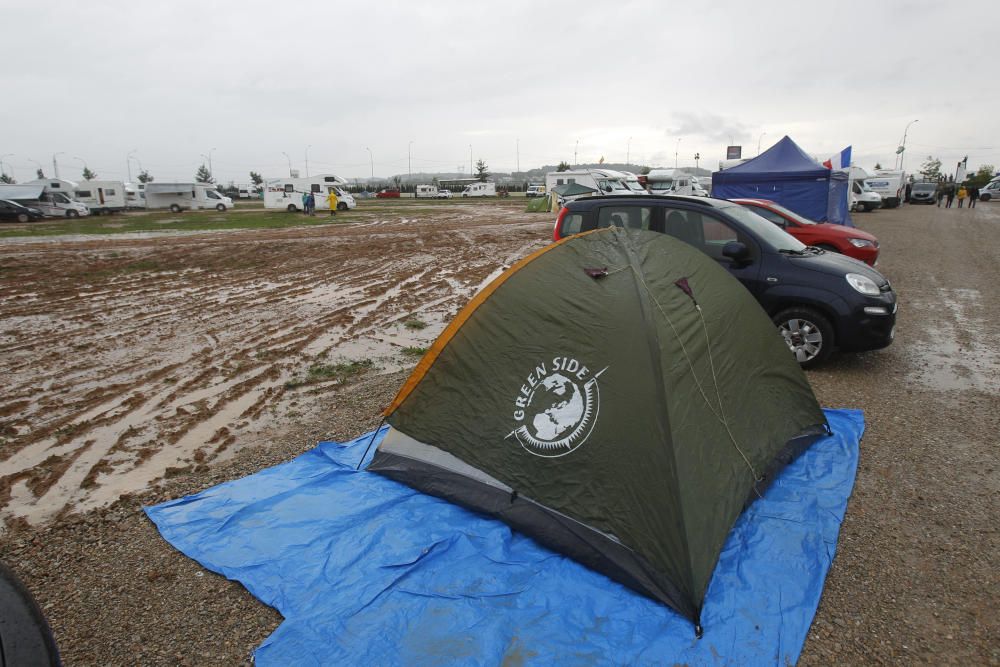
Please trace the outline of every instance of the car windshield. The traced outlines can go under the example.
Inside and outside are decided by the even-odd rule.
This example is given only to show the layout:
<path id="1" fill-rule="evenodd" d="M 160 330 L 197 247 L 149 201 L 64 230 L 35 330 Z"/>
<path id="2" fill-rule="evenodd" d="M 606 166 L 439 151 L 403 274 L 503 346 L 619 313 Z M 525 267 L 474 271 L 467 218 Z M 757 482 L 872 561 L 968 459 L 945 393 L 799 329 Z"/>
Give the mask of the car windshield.
<path id="1" fill-rule="evenodd" d="M 937 186 L 934 184 L 928 184 L 922 183 L 913 185 L 912 190 L 914 192 L 934 192 Z"/>
<path id="2" fill-rule="evenodd" d="M 658 180 L 654 181 L 649 181 L 649 188 L 652 190 L 667 190 L 671 189 L 673 182 L 672 180 Z"/>
<path id="3" fill-rule="evenodd" d="M 644 188 L 640 184 L 638 181 L 625 181 L 625 185 L 631 190 L 639 192 L 645 192 Z"/>
<path id="4" fill-rule="evenodd" d="M 815 221 L 808 219 L 776 203 L 770 203 L 768 207 L 783 214 L 787 217 L 792 219 L 801 224 L 806 225 L 813 225 L 817 224 Z"/>
<path id="5" fill-rule="evenodd" d="M 808 247 L 771 222 L 738 204 L 719 207 L 745 226 L 759 238 L 776 250 L 797 253 L 803 252 Z"/>

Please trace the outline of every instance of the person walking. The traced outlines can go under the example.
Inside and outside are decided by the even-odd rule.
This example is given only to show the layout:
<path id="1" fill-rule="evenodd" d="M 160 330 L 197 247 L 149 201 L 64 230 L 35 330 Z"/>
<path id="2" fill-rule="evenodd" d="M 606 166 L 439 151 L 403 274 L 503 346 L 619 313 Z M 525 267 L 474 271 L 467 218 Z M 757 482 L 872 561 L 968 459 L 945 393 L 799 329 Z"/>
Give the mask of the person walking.
<path id="1" fill-rule="evenodd" d="M 302 209 L 304 214 L 307 215 L 309 214 L 308 202 L 309 198 L 309 192 L 303 192 L 301 197 Z"/>
<path id="2" fill-rule="evenodd" d="M 315 197 L 313 193 L 309 192 L 307 196 L 306 203 L 307 214 L 311 216 L 315 216 L 316 206 Z"/>
<path id="3" fill-rule="evenodd" d="M 962 208 L 965 200 L 968 195 L 968 192 L 964 185 L 959 187 L 958 194 L 958 208 Z"/>
<path id="4" fill-rule="evenodd" d="M 331 188 L 328 193 L 327 200 L 329 204 L 330 212 L 331 216 L 336 216 L 337 208 L 339 203 L 339 199 L 335 190 Z"/>
<path id="5" fill-rule="evenodd" d="M 944 199 L 945 193 L 945 188 L 940 182 L 937 186 L 935 194 L 937 202 L 937 207 L 941 207 L 942 200 Z"/>
<path id="6" fill-rule="evenodd" d="M 972 186 L 969 192 L 970 204 L 970 208 L 975 208 L 980 196 L 980 192 L 978 186 Z"/>
<path id="7" fill-rule="evenodd" d="M 945 193 L 946 199 L 946 208 L 951 208 L 956 194 L 955 188 L 953 183 L 949 183 L 946 187 Z"/>

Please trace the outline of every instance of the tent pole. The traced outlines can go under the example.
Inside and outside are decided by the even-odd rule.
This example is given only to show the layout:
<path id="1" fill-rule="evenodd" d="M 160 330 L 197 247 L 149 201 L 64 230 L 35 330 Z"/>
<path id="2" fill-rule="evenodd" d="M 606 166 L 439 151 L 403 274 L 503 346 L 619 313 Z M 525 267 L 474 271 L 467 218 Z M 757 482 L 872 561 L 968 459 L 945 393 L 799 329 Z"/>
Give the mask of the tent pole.
<path id="1" fill-rule="evenodd" d="M 378 433 L 384 424 L 386 420 L 384 415 L 379 424 L 373 432 L 370 440 L 363 455 L 356 468 L 356 471 L 359 471 L 368 454 L 375 439 Z"/>

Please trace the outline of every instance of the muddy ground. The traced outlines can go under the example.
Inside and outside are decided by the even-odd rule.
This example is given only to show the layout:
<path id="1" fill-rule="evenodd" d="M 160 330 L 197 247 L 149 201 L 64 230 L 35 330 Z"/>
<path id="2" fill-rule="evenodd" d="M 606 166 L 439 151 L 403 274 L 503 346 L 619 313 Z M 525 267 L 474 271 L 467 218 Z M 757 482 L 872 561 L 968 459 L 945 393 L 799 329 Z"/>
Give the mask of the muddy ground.
<path id="1" fill-rule="evenodd" d="M 550 241 L 551 215 L 523 214 L 523 202 L 479 202 L 373 212 L 361 209 L 322 227 L 198 234 L 129 235 L 87 240 L 6 241 L 0 245 L 0 368 L 5 390 L 0 398 L 0 557 L 25 579 L 46 611 L 67 664 L 241 664 L 281 619 L 237 584 L 203 570 L 165 544 L 141 512 L 142 505 L 192 492 L 289 459 L 324 438 L 346 439 L 370 429 L 420 354 L 475 291 L 508 264 Z M 896 344 L 881 352 L 837 357 L 808 376 L 823 406 L 864 408 L 868 422 L 856 486 L 825 592 L 801 664 L 943 663 L 1000 664 L 998 497 L 997 443 L 1000 424 L 1000 314 L 995 288 L 1000 282 L 1000 204 L 981 204 L 976 210 L 910 206 L 858 216 L 859 225 L 878 235 L 884 247 L 880 268 L 893 281 L 901 300 Z"/>

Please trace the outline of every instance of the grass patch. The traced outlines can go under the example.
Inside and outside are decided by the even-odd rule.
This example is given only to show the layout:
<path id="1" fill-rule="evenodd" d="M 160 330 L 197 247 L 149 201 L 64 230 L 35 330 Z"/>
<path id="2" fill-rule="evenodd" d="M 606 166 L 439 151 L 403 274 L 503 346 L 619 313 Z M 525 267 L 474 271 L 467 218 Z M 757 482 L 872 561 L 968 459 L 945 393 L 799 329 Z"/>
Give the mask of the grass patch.
<path id="1" fill-rule="evenodd" d="M 355 361 L 335 364 L 315 364 L 311 366 L 304 378 L 296 378 L 285 383 L 286 390 L 321 382 L 335 381 L 339 384 L 344 384 L 350 379 L 366 372 L 374 367 L 373 361 L 369 359 L 364 359 Z"/>
<path id="2" fill-rule="evenodd" d="M 405 328 L 412 330 L 421 330 L 427 327 L 427 323 L 424 322 L 418 319 L 414 318 L 414 319 L 409 320 L 404 323 Z"/>
<path id="3" fill-rule="evenodd" d="M 421 357 L 427 352 L 428 348 L 422 347 L 406 347 L 401 350 L 403 355 L 414 357 Z"/>

